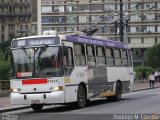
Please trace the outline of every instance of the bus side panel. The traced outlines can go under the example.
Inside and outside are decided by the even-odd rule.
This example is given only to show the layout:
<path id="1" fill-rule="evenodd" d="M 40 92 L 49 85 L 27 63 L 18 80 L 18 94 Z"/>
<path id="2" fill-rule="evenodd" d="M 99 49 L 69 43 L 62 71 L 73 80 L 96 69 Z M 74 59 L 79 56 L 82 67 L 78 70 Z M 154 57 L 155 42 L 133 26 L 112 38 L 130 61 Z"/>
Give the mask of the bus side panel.
<path id="1" fill-rule="evenodd" d="M 88 85 L 89 98 L 92 98 L 99 97 L 101 93 L 106 92 L 107 90 L 107 70 L 105 66 L 103 67 L 104 66 L 100 66 L 96 67 L 88 67 L 88 77 L 89 75 L 88 82 L 89 80 Z"/>
<path id="2" fill-rule="evenodd" d="M 66 90 L 65 101 L 68 102 L 73 102 L 77 101 L 77 95 L 78 87 L 80 83 L 85 83 L 87 88 L 88 80 L 87 71 L 88 71 L 86 66 L 83 67 L 75 67 L 72 72 L 70 76 L 69 77 L 65 77 L 65 87 L 66 85 L 65 90 Z"/>
<path id="3" fill-rule="evenodd" d="M 65 95 L 65 101 L 66 103 L 70 102 L 74 102 L 77 101 L 77 90 L 78 88 L 76 84 L 76 86 L 72 85 L 74 86 L 69 85 L 65 87 L 66 94 Z"/>
<path id="4" fill-rule="evenodd" d="M 129 69 L 131 68 L 127 67 L 129 68 L 125 67 L 109 67 L 107 68 L 108 78 L 108 82 L 117 82 L 115 81 L 120 80 L 122 84 L 122 92 L 125 93 L 130 91 L 130 82 L 131 80 L 130 73 Z"/>

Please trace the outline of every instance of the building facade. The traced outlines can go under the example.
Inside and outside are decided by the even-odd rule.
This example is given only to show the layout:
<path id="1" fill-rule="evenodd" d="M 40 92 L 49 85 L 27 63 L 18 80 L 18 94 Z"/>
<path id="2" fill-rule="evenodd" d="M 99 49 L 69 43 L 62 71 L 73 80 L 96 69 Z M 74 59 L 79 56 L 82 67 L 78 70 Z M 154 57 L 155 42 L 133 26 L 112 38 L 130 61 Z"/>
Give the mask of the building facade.
<path id="1" fill-rule="evenodd" d="M 119 30 L 120 23 L 119 21 L 115 22 L 115 21 L 120 19 L 120 14 L 120 0 L 38 0 L 37 5 L 38 3 L 38 34 L 42 34 L 43 31 L 48 30 L 55 30 L 59 32 L 68 31 L 79 31 L 89 27 L 97 22 L 102 21 L 101 23 L 91 28 L 101 28 L 94 34 L 104 36 L 112 40 L 116 40 L 120 41 L 120 28 Z M 122 0 L 123 6 L 123 16 L 121 19 L 123 19 L 122 25 L 123 24 L 124 36 L 123 40 L 131 47 L 133 55 L 134 64 L 135 66 L 142 65 L 146 65 L 146 49 L 160 42 L 160 0 Z"/>
<path id="2" fill-rule="evenodd" d="M 22 36 L 26 36 L 34 34 L 37 34 L 36 29 L 37 25 L 36 20 L 34 23 L 33 18 L 36 16 L 33 16 L 32 11 L 33 6 L 31 5 L 37 5 L 37 0 L 35 3 L 35 0 L 0 0 L 0 43 L 6 41 L 15 37 Z M 32 22 L 33 20 L 33 24 Z"/>

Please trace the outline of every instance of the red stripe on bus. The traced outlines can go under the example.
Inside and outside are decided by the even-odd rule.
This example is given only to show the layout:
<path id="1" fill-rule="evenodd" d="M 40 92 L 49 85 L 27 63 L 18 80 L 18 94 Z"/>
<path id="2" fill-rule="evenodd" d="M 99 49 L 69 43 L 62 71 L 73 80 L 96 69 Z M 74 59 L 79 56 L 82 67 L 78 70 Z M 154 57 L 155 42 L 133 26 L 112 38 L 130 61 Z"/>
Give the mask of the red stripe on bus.
<path id="1" fill-rule="evenodd" d="M 48 83 L 48 80 L 46 79 L 29 79 L 25 80 L 22 80 L 22 85 L 36 84 L 44 84 Z"/>

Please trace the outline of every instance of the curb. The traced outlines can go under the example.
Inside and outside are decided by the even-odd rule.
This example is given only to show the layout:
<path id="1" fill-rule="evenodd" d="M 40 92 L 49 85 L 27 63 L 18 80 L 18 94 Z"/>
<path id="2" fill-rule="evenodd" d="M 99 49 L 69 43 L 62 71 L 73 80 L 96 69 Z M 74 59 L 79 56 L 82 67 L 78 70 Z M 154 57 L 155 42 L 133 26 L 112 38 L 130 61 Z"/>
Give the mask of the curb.
<path id="1" fill-rule="evenodd" d="M 153 89 L 160 88 L 160 86 L 152 88 L 150 88 L 139 89 L 132 91 L 134 92 L 146 90 Z"/>
<path id="2" fill-rule="evenodd" d="M 0 109 L 0 113 L 8 112 L 18 110 L 27 109 L 32 107 L 30 106 L 23 106 L 19 107 L 12 107 L 8 108 Z"/>

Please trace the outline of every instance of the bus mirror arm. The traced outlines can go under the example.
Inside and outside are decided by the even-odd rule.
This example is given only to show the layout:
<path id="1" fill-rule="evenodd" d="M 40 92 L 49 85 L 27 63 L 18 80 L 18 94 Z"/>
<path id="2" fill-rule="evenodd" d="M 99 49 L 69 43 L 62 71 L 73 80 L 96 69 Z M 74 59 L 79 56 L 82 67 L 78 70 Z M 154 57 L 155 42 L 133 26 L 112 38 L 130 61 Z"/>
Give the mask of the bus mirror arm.
<path id="1" fill-rule="evenodd" d="M 64 56 L 67 56 L 68 54 L 68 48 L 64 46 L 63 49 Z"/>

